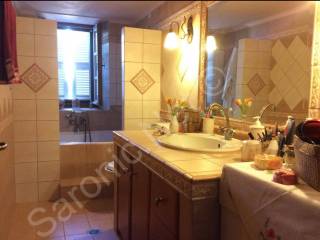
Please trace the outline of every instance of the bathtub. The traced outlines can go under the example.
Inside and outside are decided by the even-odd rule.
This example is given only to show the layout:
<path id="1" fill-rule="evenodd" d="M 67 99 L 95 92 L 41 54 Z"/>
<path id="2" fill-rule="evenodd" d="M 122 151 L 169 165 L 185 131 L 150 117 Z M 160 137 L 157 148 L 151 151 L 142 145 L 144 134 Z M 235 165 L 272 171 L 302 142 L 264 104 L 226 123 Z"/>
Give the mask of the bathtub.
<path id="1" fill-rule="evenodd" d="M 103 169 L 105 165 L 113 160 L 113 142 L 92 142 L 88 143 L 73 141 L 75 142 L 61 142 L 60 145 L 61 173 L 61 197 L 70 200 L 68 194 L 72 188 L 76 187 L 80 189 L 80 185 L 85 185 L 85 188 L 94 193 L 98 183 L 102 189 L 99 197 L 113 197 L 113 174 Z M 86 196 L 82 195 L 81 190 L 76 191 L 77 200 L 85 200 Z"/>
<path id="2" fill-rule="evenodd" d="M 60 132 L 60 140 L 61 144 L 68 143 L 80 143 L 78 144 L 85 142 L 85 134 L 83 131 L 77 132 L 67 131 L 65 132 Z M 110 130 L 100 130 L 98 131 L 91 131 L 91 142 L 111 142 L 112 140 L 112 131 Z M 89 135 L 87 132 L 86 138 L 86 142 L 90 142 L 89 139 Z"/>

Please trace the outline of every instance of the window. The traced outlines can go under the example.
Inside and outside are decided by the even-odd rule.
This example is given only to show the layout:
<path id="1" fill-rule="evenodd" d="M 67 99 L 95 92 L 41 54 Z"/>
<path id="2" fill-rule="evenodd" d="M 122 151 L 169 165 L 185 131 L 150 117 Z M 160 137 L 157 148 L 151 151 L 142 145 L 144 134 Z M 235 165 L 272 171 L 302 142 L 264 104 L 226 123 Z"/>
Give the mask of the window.
<path id="1" fill-rule="evenodd" d="M 57 33 L 58 43 L 58 51 L 59 95 L 60 98 L 66 100 L 72 100 L 77 99 L 82 100 L 93 101 L 94 95 L 95 83 L 92 70 L 93 66 L 92 62 L 93 56 L 93 26 L 86 26 L 59 24 L 59 28 Z"/>

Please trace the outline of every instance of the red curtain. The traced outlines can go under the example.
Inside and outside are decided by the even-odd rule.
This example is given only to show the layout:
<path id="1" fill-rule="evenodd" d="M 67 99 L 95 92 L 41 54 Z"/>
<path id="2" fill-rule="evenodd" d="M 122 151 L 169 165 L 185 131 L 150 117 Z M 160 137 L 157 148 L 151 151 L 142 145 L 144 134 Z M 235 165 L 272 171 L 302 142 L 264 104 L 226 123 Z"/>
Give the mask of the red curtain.
<path id="1" fill-rule="evenodd" d="M 16 29 L 16 14 L 15 9 L 11 1 L 1 1 L 0 6 L 0 65 L 0 83 L 5 84 L 21 83 L 18 70 L 17 58 Z"/>

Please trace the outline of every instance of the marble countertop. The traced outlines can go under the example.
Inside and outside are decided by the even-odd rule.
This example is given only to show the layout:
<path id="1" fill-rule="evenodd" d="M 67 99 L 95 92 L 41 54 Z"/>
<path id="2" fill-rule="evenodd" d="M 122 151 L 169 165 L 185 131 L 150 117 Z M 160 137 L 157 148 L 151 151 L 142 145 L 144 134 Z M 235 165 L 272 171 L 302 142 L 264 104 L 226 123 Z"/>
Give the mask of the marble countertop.
<path id="1" fill-rule="evenodd" d="M 229 163 L 240 162 L 240 151 L 224 153 L 206 153 L 186 151 L 171 149 L 163 146 L 158 143 L 155 136 L 152 135 L 153 131 L 147 130 L 141 130 L 139 131 L 117 131 L 113 133 L 120 137 L 143 151 L 183 175 L 190 180 L 194 181 L 198 181 L 219 179 L 221 176 L 223 165 Z"/>

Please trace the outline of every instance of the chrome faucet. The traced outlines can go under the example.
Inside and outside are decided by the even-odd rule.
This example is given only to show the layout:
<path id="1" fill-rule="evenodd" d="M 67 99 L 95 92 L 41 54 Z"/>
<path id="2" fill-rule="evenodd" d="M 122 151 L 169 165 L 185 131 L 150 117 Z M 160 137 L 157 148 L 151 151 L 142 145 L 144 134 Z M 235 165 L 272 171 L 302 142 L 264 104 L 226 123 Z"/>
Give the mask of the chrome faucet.
<path id="1" fill-rule="evenodd" d="M 225 118 L 226 124 L 224 128 L 223 129 L 225 140 L 230 140 L 232 139 L 234 134 L 234 130 L 232 129 L 230 125 L 229 114 L 229 109 L 225 108 L 221 105 L 217 103 L 213 103 L 209 106 L 208 111 L 211 116 L 212 111 L 217 110 L 215 109 L 222 111 Z"/>

